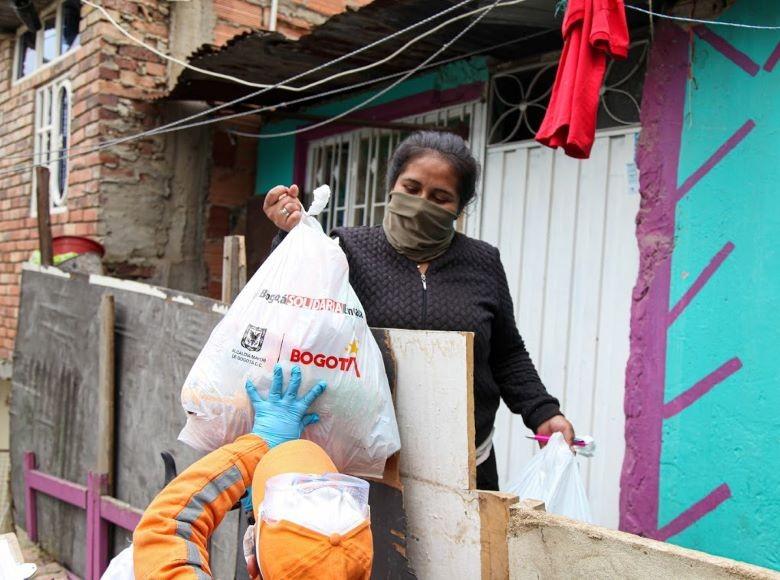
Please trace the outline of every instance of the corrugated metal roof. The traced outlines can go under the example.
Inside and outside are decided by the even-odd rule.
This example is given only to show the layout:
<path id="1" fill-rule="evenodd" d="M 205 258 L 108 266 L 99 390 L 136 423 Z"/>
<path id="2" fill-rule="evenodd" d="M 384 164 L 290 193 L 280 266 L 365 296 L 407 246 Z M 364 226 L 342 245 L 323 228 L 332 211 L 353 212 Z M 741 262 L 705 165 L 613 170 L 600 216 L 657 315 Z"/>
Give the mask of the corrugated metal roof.
<path id="1" fill-rule="evenodd" d="M 0 32 L 15 32 L 22 24 L 13 8 L 11 0 L 0 0 Z M 33 3 L 36 9 L 39 12 L 51 3 L 47 0 L 34 0 Z"/>
<path id="2" fill-rule="evenodd" d="M 273 84 L 287 79 L 409 26 L 456 4 L 456 0 L 377 0 L 358 10 L 349 10 L 334 17 L 297 41 L 289 40 L 279 34 L 264 32 L 244 34 L 233 39 L 220 49 L 209 46 L 203 47 L 190 57 L 189 62 L 198 67 L 231 75 L 257 83 Z M 560 46 L 559 22 L 554 17 L 555 0 L 529 0 L 511 8 L 496 9 L 485 22 L 481 22 L 443 54 L 441 58 L 463 55 L 550 28 L 556 31 L 530 41 L 494 50 L 488 54 L 502 60 L 513 60 Z M 407 70 L 419 64 L 466 26 L 470 20 L 462 19 L 421 40 L 392 61 L 362 73 L 350 75 L 328 83 L 327 90 Z M 181 75 L 175 87 L 167 98 L 181 100 L 227 101 L 258 90 L 229 81 L 217 79 L 187 69 Z M 462 13 L 484 4 L 483 0 L 469 4 L 455 12 L 342 62 L 319 73 L 309 75 L 294 84 L 304 84 L 326 77 L 337 71 L 372 63 L 390 54 L 417 35 L 457 13 Z M 257 104 L 271 104 L 290 99 L 291 92 L 277 90 L 268 92 L 250 101 Z"/>

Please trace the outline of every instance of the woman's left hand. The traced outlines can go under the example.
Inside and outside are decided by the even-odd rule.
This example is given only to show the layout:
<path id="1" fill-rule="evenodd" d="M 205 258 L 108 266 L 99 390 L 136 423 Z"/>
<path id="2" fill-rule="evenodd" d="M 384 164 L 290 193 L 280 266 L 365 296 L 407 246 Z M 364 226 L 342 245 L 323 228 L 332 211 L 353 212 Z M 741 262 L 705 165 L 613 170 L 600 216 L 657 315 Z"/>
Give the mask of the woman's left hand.
<path id="1" fill-rule="evenodd" d="M 569 446 L 572 446 L 575 435 L 574 426 L 562 415 L 556 415 L 546 421 L 539 426 L 536 431 L 536 434 L 550 436 L 556 432 L 561 432 L 565 440 Z M 543 447 L 547 444 L 544 442 L 540 442 L 540 447 Z"/>

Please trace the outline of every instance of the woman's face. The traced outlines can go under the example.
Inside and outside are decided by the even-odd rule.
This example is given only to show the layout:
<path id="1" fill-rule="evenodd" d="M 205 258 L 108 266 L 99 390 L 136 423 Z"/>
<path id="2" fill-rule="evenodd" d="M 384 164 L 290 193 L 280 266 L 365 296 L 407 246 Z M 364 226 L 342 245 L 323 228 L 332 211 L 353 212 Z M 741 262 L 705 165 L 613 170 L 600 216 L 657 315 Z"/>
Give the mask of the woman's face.
<path id="1" fill-rule="evenodd" d="M 458 191 L 458 178 L 456 172 L 449 162 L 439 155 L 432 153 L 418 156 L 407 163 L 393 186 L 393 190 L 421 197 L 440 206 L 454 213 L 458 213 L 460 198 Z"/>

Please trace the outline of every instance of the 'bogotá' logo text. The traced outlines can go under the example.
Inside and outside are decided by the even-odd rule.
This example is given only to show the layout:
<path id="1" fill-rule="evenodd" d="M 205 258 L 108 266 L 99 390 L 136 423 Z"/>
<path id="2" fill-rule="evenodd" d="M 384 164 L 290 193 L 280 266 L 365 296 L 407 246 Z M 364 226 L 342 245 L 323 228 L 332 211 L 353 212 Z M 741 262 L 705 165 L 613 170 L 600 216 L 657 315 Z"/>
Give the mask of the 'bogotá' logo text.
<path id="1" fill-rule="evenodd" d="M 357 341 L 353 341 L 346 349 L 348 356 L 336 356 L 310 352 L 298 349 L 292 349 L 290 357 L 290 362 L 297 363 L 304 365 L 313 365 L 320 368 L 326 368 L 332 370 L 340 370 L 344 372 L 354 372 L 357 378 L 361 378 L 357 360 Z"/>

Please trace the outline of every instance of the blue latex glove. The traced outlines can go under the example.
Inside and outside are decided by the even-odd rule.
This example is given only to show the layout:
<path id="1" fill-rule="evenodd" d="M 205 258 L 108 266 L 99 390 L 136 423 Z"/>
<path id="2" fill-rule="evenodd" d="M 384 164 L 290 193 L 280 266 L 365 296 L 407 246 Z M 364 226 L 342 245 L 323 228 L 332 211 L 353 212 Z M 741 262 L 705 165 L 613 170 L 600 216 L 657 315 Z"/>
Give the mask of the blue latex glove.
<path id="1" fill-rule="evenodd" d="M 253 517 L 252 488 L 253 487 L 249 486 L 246 491 L 244 496 L 241 497 L 240 501 L 243 511 L 249 516 Z"/>
<path id="2" fill-rule="evenodd" d="M 277 364 L 274 369 L 272 385 L 267 400 L 262 399 L 251 382 L 247 380 L 246 389 L 254 410 L 254 421 L 252 433 L 262 438 L 272 447 L 288 441 L 299 439 L 305 427 L 318 421 L 319 417 L 316 413 L 306 414 L 307 410 L 324 391 L 327 385 L 322 381 L 315 386 L 302 398 L 296 397 L 301 383 L 301 371 L 298 365 L 292 367 L 288 390 L 283 393 L 283 374 L 281 366 Z"/>

